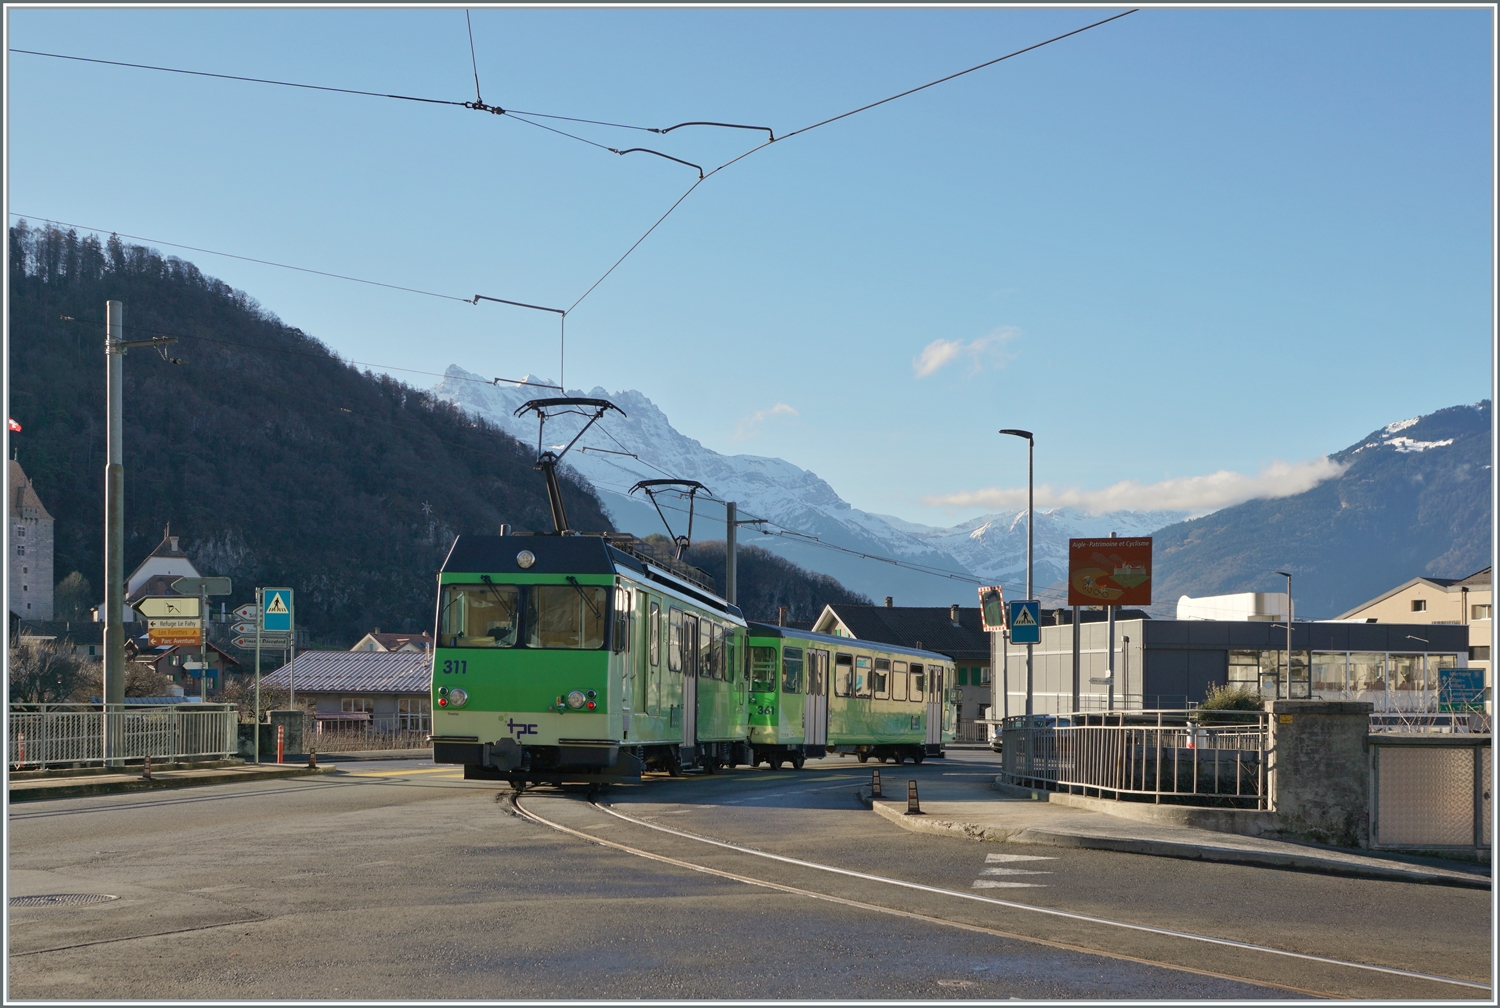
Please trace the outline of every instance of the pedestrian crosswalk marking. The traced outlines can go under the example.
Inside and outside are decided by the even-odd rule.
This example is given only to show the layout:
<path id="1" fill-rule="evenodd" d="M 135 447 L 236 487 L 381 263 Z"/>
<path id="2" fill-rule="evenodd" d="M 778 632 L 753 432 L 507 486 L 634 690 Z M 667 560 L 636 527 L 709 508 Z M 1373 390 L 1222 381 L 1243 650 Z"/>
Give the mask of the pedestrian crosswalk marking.
<path id="1" fill-rule="evenodd" d="M 986 863 L 1048 860 L 1056 860 L 1056 857 L 1046 856 L 990 853 L 986 855 Z"/>
<path id="2" fill-rule="evenodd" d="M 990 877 L 977 879 L 972 884 L 972 888 L 980 889 L 995 888 L 1043 888 L 1048 887 L 1046 883 L 1011 881 L 1002 881 L 992 876 L 1045 875 L 1054 874 L 1049 870 L 1031 870 L 1019 868 L 993 867 L 986 867 L 980 870 L 981 875 Z M 1057 860 L 1057 857 L 1034 855 L 987 853 L 985 859 L 988 864 Z"/>
<path id="3" fill-rule="evenodd" d="M 981 874 L 988 876 L 1015 875 L 1032 875 L 1051 874 L 1054 872 L 1048 871 L 1036 871 L 1006 868 L 990 867 L 982 870 Z"/>

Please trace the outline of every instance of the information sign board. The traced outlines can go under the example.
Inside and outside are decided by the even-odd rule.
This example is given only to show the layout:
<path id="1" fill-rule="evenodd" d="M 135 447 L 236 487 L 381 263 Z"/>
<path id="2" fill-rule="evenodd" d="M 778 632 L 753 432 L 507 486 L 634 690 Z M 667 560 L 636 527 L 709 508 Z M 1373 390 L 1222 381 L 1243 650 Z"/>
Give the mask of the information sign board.
<path id="1" fill-rule="evenodd" d="M 131 606 L 142 616 L 148 619 L 155 618 L 186 618 L 197 619 L 200 615 L 200 599 L 195 596 L 150 596 L 139 600 Z"/>
<path id="2" fill-rule="evenodd" d="M 196 626 L 189 628 L 160 628 L 152 627 L 148 628 L 149 644 L 154 647 L 159 646 L 188 646 L 197 647 L 202 645 L 202 629 Z"/>
<path id="3" fill-rule="evenodd" d="M 1137 538 L 1073 538 L 1069 542 L 1068 604 L 1076 606 L 1145 606 L 1151 603 L 1152 537 Z"/>

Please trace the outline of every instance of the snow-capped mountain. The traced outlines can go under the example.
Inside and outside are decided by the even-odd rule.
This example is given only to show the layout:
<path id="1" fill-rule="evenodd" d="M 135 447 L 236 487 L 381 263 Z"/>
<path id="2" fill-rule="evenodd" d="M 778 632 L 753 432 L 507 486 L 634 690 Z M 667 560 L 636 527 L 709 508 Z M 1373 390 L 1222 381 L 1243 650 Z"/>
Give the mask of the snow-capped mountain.
<path id="1" fill-rule="evenodd" d="M 608 413 L 569 453 L 564 462 L 595 487 L 619 528 L 641 535 L 666 531 L 658 514 L 642 495 L 627 495 L 637 480 L 670 477 L 701 481 L 719 501 L 736 501 L 742 518 L 767 518 L 769 525 L 742 529 L 741 541 L 767 548 L 808 568 L 834 576 L 850 588 L 878 599 L 891 594 L 903 605 L 974 604 L 972 578 L 1002 583 L 1018 595 L 1024 583 L 1026 513 L 987 515 L 948 529 L 921 525 L 852 508 L 818 475 L 778 458 L 719 454 L 673 428 L 665 414 L 639 391 L 571 390 L 566 395 L 609 399 L 625 413 Z M 1067 538 L 1107 534 L 1140 535 L 1185 517 L 1178 512 L 1131 512 L 1093 517 L 1062 508 L 1037 512 L 1035 584 L 1041 588 L 1065 576 Z M 495 383 L 451 365 L 434 393 L 505 430 L 525 443 L 538 444 L 535 415 L 515 416 L 515 410 L 528 400 L 562 394 L 552 389 Z M 701 497 L 695 508 L 694 540 L 723 537 L 723 505 Z M 547 447 L 566 445 L 580 429 L 583 417 L 565 416 L 549 421 L 544 435 Z M 660 501 L 675 534 L 686 530 L 686 504 L 664 496 Z M 927 574 L 884 563 L 873 557 L 892 558 L 958 575 Z M 863 558 L 826 548 L 829 544 L 872 556 Z M 548 379 L 527 377 L 543 386 Z"/>

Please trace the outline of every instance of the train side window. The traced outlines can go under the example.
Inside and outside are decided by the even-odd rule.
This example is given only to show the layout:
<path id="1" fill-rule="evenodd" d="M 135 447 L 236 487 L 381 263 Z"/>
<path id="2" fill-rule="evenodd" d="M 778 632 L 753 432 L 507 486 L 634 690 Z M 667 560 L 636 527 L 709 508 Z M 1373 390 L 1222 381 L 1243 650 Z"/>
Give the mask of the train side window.
<path id="1" fill-rule="evenodd" d="M 684 650 L 683 646 L 684 612 L 674 607 L 669 610 L 668 623 L 668 667 L 670 671 L 680 673 L 683 669 Z"/>
<path id="2" fill-rule="evenodd" d="M 803 653 L 802 648 L 792 647 L 783 647 L 783 665 L 782 692 L 790 694 L 800 694 L 802 689 Z"/>
<path id="3" fill-rule="evenodd" d="M 907 700 L 908 694 L 908 666 L 906 662 L 898 660 L 894 662 L 890 685 L 891 693 L 891 699 L 899 701 Z"/>
<path id="4" fill-rule="evenodd" d="M 871 684 L 870 680 L 871 662 L 870 658 L 863 656 L 856 656 L 855 660 L 854 683 L 855 696 L 862 698 L 870 698 L 870 688 Z"/>
<path id="5" fill-rule="evenodd" d="M 829 652 L 821 650 L 810 650 L 808 654 L 807 685 L 807 694 L 811 696 L 827 696 L 827 679 L 829 660 Z"/>
<path id="6" fill-rule="evenodd" d="M 841 697 L 851 696 L 853 668 L 853 656 L 841 653 L 836 655 L 834 681 L 835 695 Z"/>
<path id="7" fill-rule="evenodd" d="M 616 653 L 628 653 L 630 649 L 630 633 L 631 595 L 628 589 L 617 587 L 614 594 L 614 608 L 612 624 L 612 650 Z"/>
<path id="8" fill-rule="evenodd" d="M 693 676 L 700 674 L 700 668 L 701 656 L 699 648 L 699 619 L 694 615 L 684 613 L 682 621 L 682 661 L 684 675 Z"/>
<path id="9" fill-rule="evenodd" d="M 751 688 L 753 692 L 772 692 L 776 689 L 777 669 L 777 659 L 775 647 L 754 646 L 748 649 L 750 654 L 750 666 Z"/>
<path id="10" fill-rule="evenodd" d="M 736 649 L 739 645 L 735 627 L 725 627 L 721 666 L 724 670 L 726 680 L 732 683 L 741 682 L 741 691 L 744 687 L 744 680 L 737 678 L 737 654 Z"/>
<path id="11" fill-rule="evenodd" d="M 660 652 L 660 617 L 661 611 L 659 602 L 651 601 L 649 607 L 648 627 L 649 641 L 648 648 L 650 665 L 654 667 L 659 666 Z"/>
<path id="12" fill-rule="evenodd" d="M 724 680 L 726 676 L 723 667 L 723 628 L 717 624 L 704 621 L 704 635 L 707 645 L 707 673 L 710 678 Z"/>
<path id="13" fill-rule="evenodd" d="M 918 703 L 923 702 L 925 679 L 924 668 L 922 664 L 913 663 L 910 667 L 911 673 L 911 679 L 910 700 Z"/>
<path id="14" fill-rule="evenodd" d="M 883 658 L 874 659 L 873 690 L 876 699 L 890 699 L 889 681 L 890 677 L 890 660 Z"/>

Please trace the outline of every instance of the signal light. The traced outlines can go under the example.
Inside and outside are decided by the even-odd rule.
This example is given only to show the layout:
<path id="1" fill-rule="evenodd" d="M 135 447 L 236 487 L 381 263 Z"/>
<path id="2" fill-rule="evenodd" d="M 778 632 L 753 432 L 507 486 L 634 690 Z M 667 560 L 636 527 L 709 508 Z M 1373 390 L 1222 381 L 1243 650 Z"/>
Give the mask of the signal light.
<path id="1" fill-rule="evenodd" d="M 593 701 L 588 701 L 586 704 L 586 708 L 590 710 L 594 710 L 597 704 Z"/>
<path id="2" fill-rule="evenodd" d="M 448 701 L 446 697 L 440 697 L 437 704 L 441 707 L 445 707 L 448 705 Z"/>

